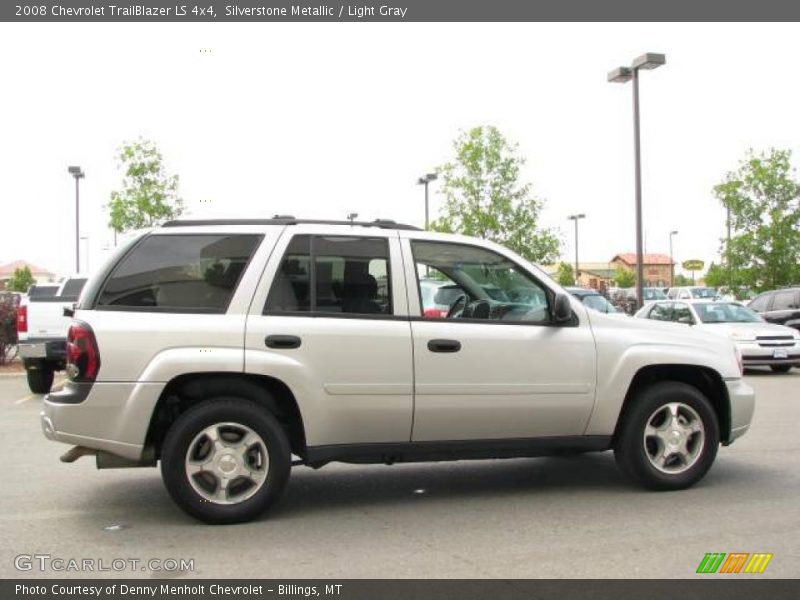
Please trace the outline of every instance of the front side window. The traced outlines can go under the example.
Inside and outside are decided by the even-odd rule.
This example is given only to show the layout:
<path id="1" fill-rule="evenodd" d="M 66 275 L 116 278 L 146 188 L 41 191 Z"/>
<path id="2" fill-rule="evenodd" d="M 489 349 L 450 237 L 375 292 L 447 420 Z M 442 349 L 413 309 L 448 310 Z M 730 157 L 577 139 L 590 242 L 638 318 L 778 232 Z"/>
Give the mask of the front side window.
<path id="1" fill-rule="evenodd" d="M 222 235 L 151 235 L 145 238 L 128 253 L 113 270 L 98 297 L 97 308 L 114 309 L 151 310 L 165 312 L 193 312 L 224 313 L 249 260 L 262 237 L 254 234 Z"/>
<path id="2" fill-rule="evenodd" d="M 550 321 L 546 290 L 531 276 L 510 260 L 492 251 L 483 248 L 459 244 L 419 241 L 412 241 L 411 245 L 420 287 L 420 298 L 426 297 L 422 286 L 428 286 L 425 282 L 435 277 L 442 281 L 434 296 L 434 306 L 439 314 L 433 314 L 423 300 L 423 316 L 453 319 L 474 319 L 511 322 L 546 323 Z"/>
<path id="3" fill-rule="evenodd" d="M 388 242 L 384 238 L 296 235 L 290 242 L 274 280 L 263 313 L 320 313 L 333 316 L 337 314 L 388 315 L 393 314 L 391 295 Z"/>
<path id="4" fill-rule="evenodd" d="M 648 314 L 648 318 L 653 320 L 668 321 L 670 320 L 670 304 L 666 303 L 654 303 Z"/>

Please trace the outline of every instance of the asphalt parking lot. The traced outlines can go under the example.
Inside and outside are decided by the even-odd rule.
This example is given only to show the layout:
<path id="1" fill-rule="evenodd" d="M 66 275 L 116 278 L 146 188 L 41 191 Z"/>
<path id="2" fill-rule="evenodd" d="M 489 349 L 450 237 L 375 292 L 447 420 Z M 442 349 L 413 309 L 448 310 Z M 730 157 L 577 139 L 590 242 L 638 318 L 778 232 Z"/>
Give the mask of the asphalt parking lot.
<path id="1" fill-rule="evenodd" d="M 253 523 L 223 527 L 203 526 L 183 514 L 168 498 L 157 469 L 97 470 L 91 457 L 69 465 L 57 460 L 67 446 L 46 441 L 37 422 L 41 397 L 29 395 L 23 376 L 0 376 L 0 440 L 5 458 L 0 509 L 3 543 L 0 552 L 0 577 L 85 576 L 93 573 L 17 571 L 14 558 L 19 555 L 44 554 L 63 559 L 102 559 L 107 567 L 113 559 L 194 559 L 193 571 L 155 572 L 138 568 L 106 575 L 146 577 L 384 578 L 691 577 L 706 552 L 769 552 L 775 555 L 764 574 L 745 577 L 799 577 L 800 571 L 800 369 L 783 376 L 764 370 L 746 374 L 758 395 L 755 422 L 749 433 L 728 448 L 722 448 L 709 475 L 692 490 L 668 493 L 646 492 L 630 485 L 617 471 L 611 453 L 573 457 L 387 466 L 330 465 L 318 471 L 296 467 L 286 494 L 268 517 Z"/>

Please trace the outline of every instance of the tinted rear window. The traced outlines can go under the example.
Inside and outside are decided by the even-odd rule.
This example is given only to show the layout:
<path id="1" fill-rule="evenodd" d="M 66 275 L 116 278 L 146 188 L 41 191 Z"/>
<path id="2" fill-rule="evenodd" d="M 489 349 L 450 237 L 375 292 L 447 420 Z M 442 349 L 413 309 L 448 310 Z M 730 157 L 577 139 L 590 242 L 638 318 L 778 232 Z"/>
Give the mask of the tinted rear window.
<path id="1" fill-rule="evenodd" d="M 235 235 L 152 235 L 146 238 L 124 257 L 114 270 L 98 295 L 97 308 L 147 310 L 166 312 L 193 312 L 224 313 L 250 258 L 261 239 L 260 235 L 239 234 Z"/>
<path id="2" fill-rule="evenodd" d="M 61 297 L 65 299 L 77 299 L 79 296 L 86 282 L 86 278 L 74 278 L 67 281 L 64 286 L 61 293 Z"/>
<path id="3" fill-rule="evenodd" d="M 28 293 L 29 299 L 33 300 L 34 299 L 46 298 L 55 296 L 58 290 L 58 286 L 46 286 L 34 285 L 29 288 Z"/>

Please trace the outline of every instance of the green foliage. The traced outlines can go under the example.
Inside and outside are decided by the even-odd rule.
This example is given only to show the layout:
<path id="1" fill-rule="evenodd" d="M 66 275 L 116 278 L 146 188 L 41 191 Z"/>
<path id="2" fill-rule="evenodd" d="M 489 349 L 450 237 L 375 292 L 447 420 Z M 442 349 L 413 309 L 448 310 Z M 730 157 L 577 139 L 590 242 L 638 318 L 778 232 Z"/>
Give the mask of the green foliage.
<path id="1" fill-rule="evenodd" d="M 773 149 L 755 156 L 752 149 L 740 164 L 738 170 L 728 173 L 723 183 L 715 186 L 714 193 L 723 206 L 730 211 L 731 241 L 723 240 L 723 256 L 726 267 L 730 266 L 730 276 L 725 282 L 736 287 L 743 286 L 761 291 L 800 282 L 800 186 L 793 176 L 791 165 L 791 151 Z"/>
<path id="2" fill-rule="evenodd" d="M 635 273 L 631 270 L 621 267 L 617 267 L 613 278 L 617 287 L 624 288 L 629 288 L 635 286 Z"/>
<path id="3" fill-rule="evenodd" d="M 570 286 L 575 285 L 575 275 L 573 266 L 566 262 L 559 263 L 556 275 L 556 281 L 563 286 Z"/>
<path id="4" fill-rule="evenodd" d="M 0 293 L 0 365 L 5 364 L 9 356 L 10 352 L 17 343 L 16 320 L 17 299 L 14 294 Z"/>
<path id="5" fill-rule="evenodd" d="M 723 266 L 711 263 L 705 276 L 704 279 L 706 286 L 718 288 L 729 285 L 731 272 Z"/>
<path id="6" fill-rule="evenodd" d="M 673 280 L 673 287 L 692 286 L 692 278 L 688 277 L 681 274 L 675 274 Z M 713 262 L 712 265 L 713 267 Z"/>
<path id="7" fill-rule="evenodd" d="M 558 255 L 560 241 L 553 231 L 536 227 L 544 202 L 532 196 L 530 183 L 519 182 L 520 168 L 526 161 L 519 155 L 517 144 L 511 145 L 497 128 L 492 126 L 479 126 L 462 133 L 454 142 L 455 160 L 437 168 L 443 182 L 442 188 L 446 201 L 441 217 L 430 225 L 432 230 L 446 232 L 455 232 L 490 240 L 506 246 L 531 261 L 550 264 Z"/>
<path id="8" fill-rule="evenodd" d="M 11 277 L 8 281 L 6 288 L 8 291 L 25 292 L 36 282 L 28 266 L 26 266 L 15 269 Z"/>
<path id="9" fill-rule="evenodd" d="M 183 200 L 177 195 L 178 183 L 178 175 L 166 175 L 162 156 L 154 142 L 140 138 L 138 140 L 124 143 L 117 155 L 119 166 L 124 172 L 121 190 L 112 192 L 108 206 L 110 215 L 109 226 L 117 232 L 152 227 L 162 222 L 179 216 L 183 211 Z"/>

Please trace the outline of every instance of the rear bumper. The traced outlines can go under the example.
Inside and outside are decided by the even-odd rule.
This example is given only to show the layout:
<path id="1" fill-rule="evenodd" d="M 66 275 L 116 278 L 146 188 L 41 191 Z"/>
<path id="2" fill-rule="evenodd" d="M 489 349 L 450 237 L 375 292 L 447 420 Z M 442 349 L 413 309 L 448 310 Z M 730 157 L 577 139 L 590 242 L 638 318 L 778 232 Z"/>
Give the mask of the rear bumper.
<path id="1" fill-rule="evenodd" d="M 18 342 L 19 356 L 23 359 L 39 359 L 65 362 L 66 356 L 66 339 L 41 338 L 37 339 L 34 338 Z"/>
<path id="2" fill-rule="evenodd" d="M 141 460 L 152 413 L 165 384 L 161 383 L 95 383 L 88 389 L 68 384 L 63 391 L 45 395 L 40 420 L 45 437 L 52 440 L 104 451 L 135 461 Z"/>
<path id="3" fill-rule="evenodd" d="M 730 431 L 727 443 L 730 443 L 745 434 L 750 427 L 753 417 L 755 405 L 755 395 L 754 390 L 741 379 L 725 381 L 730 403 Z"/>

